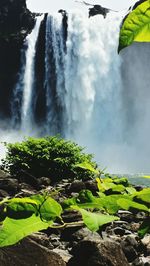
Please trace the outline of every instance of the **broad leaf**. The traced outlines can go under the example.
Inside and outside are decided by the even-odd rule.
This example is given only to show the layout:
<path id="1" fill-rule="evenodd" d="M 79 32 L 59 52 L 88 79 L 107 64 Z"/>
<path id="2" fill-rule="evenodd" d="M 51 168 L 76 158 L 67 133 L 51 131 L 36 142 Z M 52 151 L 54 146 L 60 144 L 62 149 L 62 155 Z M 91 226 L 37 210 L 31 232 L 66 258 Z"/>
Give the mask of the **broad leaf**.
<path id="1" fill-rule="evenodd" d="M 147 203 L 149 207 L 150 203 L 150 188 L 146 188 L 141 191 L 136 193 L 135 198 L 135 199 L 139 201 L 139 200 L 145 203 L 146 204 Z"/>
<path id="2" fill-rule="evenodd" d="M 136 6 L 136 7 L 124 20 L 123 24 L 121 28 L 120 33 L 119 43 L 118 52 L 124 48 L 132 44 L 134 42 L 132 41 L 141 42 L 150 42 L 150 1 L 148 0 L 140 4 Z"/>
<path id="3" fill-rule="evenodd" d="M 32 215 L 31 217 L 26 219 L 16 220 L 8 218 L 6 218 L 0 231 L 0 247 L 3 247 L 15 244 L 16 243 L 20 240 L 29 235 L 33 233 L 37 232 L 41 230 L 47 229 L 49 225 L 50 225 L 54 222 L 52 221 L 48 223 L 42 222 L 39 216 Z"/>
<path id="4" fill-rule="evenodd" d="M 47 197 L 47 198 L 42 204 L 39 209 L 40 215 L 42 219 L 48 221 L 53 219 L 54 221 L 56 217 L 60 217 L 62 212 L 62 208 L 60 204 L 55 201 L 55 200 L 50 197 Z"/>
<path id="5" fill-rule="evenodd" d="M 97 213 L 93 213 L 77 207 L 73 207 L 73 208 L 78 210 L 81 213 L 83 221 L 88 228 L 89 230 L 93 231 L 97 231 L 104 225 L 112 222 L 116 220 L 119 220 L 119 218 L 115 216 L 99 214 Z"/>
<path id="6" fill-rule="evenodd" d="M 85 162 L 77 164 L 73 167 L 78 168 L 79 168 L 90 171 L 97 175 L 99 175 L 99 171 L 94 168 L 90 163 L 85 161 Z"/>
<path id="7" fill-rule="evenodd" d="M 144 205 L 133 201 L 128 199 L 119 199 L 118 198 L 117 203 L 121 208 L 126 210 L 135 209 L 142 211 L 146 211 L 149 212 L 149 209 Z"/>

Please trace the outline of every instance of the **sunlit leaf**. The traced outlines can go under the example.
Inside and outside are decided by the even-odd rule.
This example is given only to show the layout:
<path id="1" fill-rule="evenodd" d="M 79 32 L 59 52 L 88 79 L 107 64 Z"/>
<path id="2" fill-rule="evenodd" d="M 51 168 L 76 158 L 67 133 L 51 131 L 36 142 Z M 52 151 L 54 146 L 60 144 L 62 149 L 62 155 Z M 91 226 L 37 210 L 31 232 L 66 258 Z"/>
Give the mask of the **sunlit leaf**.
<path id="1" fill-rule="evenodd" d="M 126 210 L 135 209 L 142 211 L 146 211 L 149 212 L 149 209 L 143 204 L 138 203 L 128 199 L 118 199 L 117 202 L 120 207 L 121 208 Z"/>
<path id="2" fill-rule="evenodd" d="M 92 231 L 98 231 L 103 225 L 108 224 L 116 220 L 119 220 L 119 218 L 115 216 L 99 214 L 97 213 L 93 213 L 77 207 L 73 207 L 76 209 L 81 213 L 83 221 L 88 228 L 89 229 Z"/>
<path id="3" fill-rule="evenodd" d="M 73 167 L 78 168 L 79 168 L 90 171 L 97 175 L 99 174 L 99 171 L 96 169 L 89 163 L 85 161 L 85 162 L 77 164 Z"/>
<path id="4" fill-rule="evenodd" d="M 50 225 L 54 222 L 52 221 L 48 222 L 50 223 L 42 222 L 39 216 L 32 215 L 31 217 L 26 219 L 16 220 L 8 218 L 6 218 L 0 230 L 0 247 L 3 247 L 15 244 L 16 243 L 23 238 L 31 234 L 39 231 L 45 229 L 47 229 L 49 225 Z"/>
<path id="5" fill-rule="evenodd" d="M 139 0 L 139 5 L 125 18 L 123 24 L 121 28 L 120 33 L 119 43 L 118 52 L 124 48 L 132 44 L 134 42 L 132 41 L 141 42 L 150 42 L 150 1 L 148 0 L 141 3 Z"/>

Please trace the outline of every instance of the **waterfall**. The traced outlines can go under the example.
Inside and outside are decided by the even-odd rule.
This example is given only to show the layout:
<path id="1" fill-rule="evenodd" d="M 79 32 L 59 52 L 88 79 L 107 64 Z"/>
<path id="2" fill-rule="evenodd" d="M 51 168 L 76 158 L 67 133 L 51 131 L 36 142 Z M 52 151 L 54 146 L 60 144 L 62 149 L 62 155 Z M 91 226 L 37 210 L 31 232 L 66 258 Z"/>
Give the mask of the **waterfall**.
<path id="1" fill-rule="evenodd" d="M 63 31 L 62 16 L 63 15 L 59 14 L 54 17 L 50 15 L 47 17 L 46 30 L 46 38 L 45 61 L 45 79 L 46 103 L 47 114 L 46 117 L 46 132 L 50 134 L 63 133 L 62 124 L 63 123 L 62 118 L 62 112 L 63 106 L 62 106 L 65 87 L 64 80 L 64 46 Z"/>
<path id="2" fill-rule="evenodd" d="M 100 144 L 107 136 L 110 141 L 112 141 L 112 135 L 117 135 L 115 124 L 121 122 L 118 115 L 120 110 L 122 85 L 121 84 L 121 62 L 120 58 L 117 54 L 117 49 L 119 29 L 120 17 L 111 15 L 111 14 L 105 19 L 101 16 L 96 16 L 90 19 L 83 13 L 75 13 L 69 16 L 68 31 L 68 35 L 66 61 L 65 74 L 66 92 L 65 96 L 66 116 L 66 133 L 68 137 L 73 137 L 78 141 L 87 145 L 88 139 L 97 139 Z"/>
<path id="3" fill-rule="evenodd" d="M 43 17 L 38 17 L 34 29 L 28 37 L 22 50 L 21 68 L 18 74 L 18 81 L 13 93 L 13 98 L 11 103 L 12 111 L 13 128 L 16 130 L 15 135 L 6 134 L 1 140 L 19 138 L 30 135 L 52 135 L 59 134 L 68 139 L 74 140 L 79 144 L 86 147 L 88 152 L 95 154 L 96 159 L 101 168 L 109 167 L 107 171 L 127 173 L 144 171 L 148 173 L 150 169 L 149 164 L 150 151 L 149 138 L 149 123 L 150 109 L 148 101 L 150 96 L 149 87 L 150 82 L 149 69 L 149 44 L 134 45 L 126 49 L 119 55 L 117 53 L 121 15 L 109 12 L 106 19 L 99 15 L 89 18 L 86 13 L 77 11 L 62 14 L 46 15 L 41 27 L 40 27 Z"/>
<path id="4" fill-rule="evenodd" d="M 22 49 L 22 63 L 21 70 L 19 74 L 19 78 L 15 88 L 13 97 L 14 99 L 12 106 L 13 117 L 13 121 L 15 124 L 17 119 L 18 121 L 18 111 L 20 112 L 21 127 L 22 133 L 23 131 L 26 135 L 32 132 L 32 124 L 34 123 L 33 118 L 33 99 L 35 95 L 34 94 L 34 85 L 35 75 L 34 73 L 35 63 L 36 46 L 37 40 L 42 19 L 43 21 L 43 16 L 39 16 L 36 20 L 35 26 L 31 33 L 30 33 L 26 39 L 26 42 L 24 46 L 24 49 Z M 20 109 L 20 110 L 17 110 L 17 102 Z"/>

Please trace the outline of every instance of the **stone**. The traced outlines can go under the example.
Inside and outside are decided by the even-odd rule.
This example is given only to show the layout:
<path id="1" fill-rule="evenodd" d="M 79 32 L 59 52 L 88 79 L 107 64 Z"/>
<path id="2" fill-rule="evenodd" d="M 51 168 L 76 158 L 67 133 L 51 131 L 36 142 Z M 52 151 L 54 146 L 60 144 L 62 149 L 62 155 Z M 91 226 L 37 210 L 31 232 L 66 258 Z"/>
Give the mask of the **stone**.
<path id="1" fill-rule="evenodd" d="M 138 256 L 138 254 L 136 250 L 138 246 L 138 244 L 135 238 L 130 236 L 128 236 L 123 240 L 121 242 L 121 246 L 124 253 L 128 261 L 131 262 L 135 260 Z"/>
<path id="2" fill-rule="evenodd" d="M 66 188 L 66 192 L 68 193 L 75 192 L 80 192 L 80 191 L 85 189 L 86 188 L 84 182 L 80 180 L 76 180 L 74 181 Z"/>
<path id="3" fill-rule="evenodd" d="M 60 256 L 56 253 L 40 245 L 29 238 L 26 238 L 18 244 L 14 246 L 3 248 L 0 249 L 0 265 L 5 266 L 55 266 L 66 266 L 66 264 L 62 257 Z"/>
<path id="4" fill-rule="evenodd" d="M 116 227 L 115 229 L 114 227 L 114 233 L 117 235 L 123 236 L 125 233 L 125 229 L 120 227 Z"/>
<path id="5" fill-rule="evenodd" d="M 68 264 L 68 266 L 121 266 L 119 265 L 125 266 L 129 266 L 129 264 L 121 248 L 120 244 L 115 242 L 115 241 L 106 240 L 102 240 L 98 241 L 93 239 L 85 239 L 77 244 L 75 248 L 73 248 L 72 252 L 73 258 L 71 258 Z"/>
<path id="6" fill-rule="evenodd" d="M 8 178 L 9 177 L 10 178 L 11 177 L 10 174 L 2 170 L 0 170 L 0 178 Z"/>
<path id="7" fill-rule="evenodd" d="M 65 261 L 67 264 L 69 260 L 70 260 L 72 256 L 70 254 L 67 250 L 63 250 L 58 248 L 54 248 L 56 249 L 52 249 L 54 250 L 52 251 L 60 255 L 64 262 Z"/>
<path id="8" fill-rule="evenodd" d="M 17 193 L 19 188 L 18 180 L 13 178 L 1 178 L 0 181 L 0 188 L 5 191 L 11 195 Z"/>

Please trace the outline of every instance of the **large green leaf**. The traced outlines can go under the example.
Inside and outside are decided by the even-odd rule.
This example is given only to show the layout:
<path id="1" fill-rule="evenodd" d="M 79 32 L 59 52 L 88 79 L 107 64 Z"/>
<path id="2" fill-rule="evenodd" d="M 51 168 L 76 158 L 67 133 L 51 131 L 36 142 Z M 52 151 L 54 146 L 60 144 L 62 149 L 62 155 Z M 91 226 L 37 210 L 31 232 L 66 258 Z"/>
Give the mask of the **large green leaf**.
<path id="1" fill-rule="evenodd" d="M 118 52 L 124 48 L 132 44 L 134 42 L 132 41 L 141 42 L 150 42 L 150 0 L 147 0 L 142 3 L 137 4 L 136 8 L 125 18 L 123 24 L 121 28 L 120 33 L 119 43 Z"/>
<path id="2" fill-rule="evenodd" d="M 40 211 L 40 215 L 42 219 L 48 221 L 52 219 L 55 220 L 56 217 L 60 217 L 62 212 L 62 208 L 60 204 L 55 201 L 55 200 L 50 197 L 47 197 L 47 198 L 43 203 L 40 208 L 39 213 Z"/>
<path id="3" fill-rule="evenodd" d="M 149 211 L 149 209 L 143 204 L 138 203 L 133 201 L 129 199 L 125 199 L 121 198 L 123 199 L 118 199 L 117 204 L 118 202 L 118 204 L 121 208 L 126 210 L 135 209 L 142 211 L 150 212 Z"/>
<path id="4" fill-rule="evenodd" d="M 35 215 L 32 215 L 30 218 L 18 220 L 11 219 L 7 217 L 4 222 L 2 228 L 1 226 L 0 235 L 0 247 L 3 247 L 15 244 L 16 243 L 23 238 L 31 234 L 39 231 L 45 229 L 47 229 L 49 225 L 50 225 L 54 222 L 52 221 L 51 221 L 48 223 L 41 221 L 40 217 Z"/>
<path id="5" fill-rule="evenodd" d="M 95 213 L 90 212 L 83 209 L 76 207 L 78 206 L 75 206 L 71 207 L 77 210 L 81 213 L 84 224 L 92 231 L 97 231 L 104 225 L 112 222 L 116 220 L 119 220 L 119 218 L 115 216 L 101 214 Z"/>

